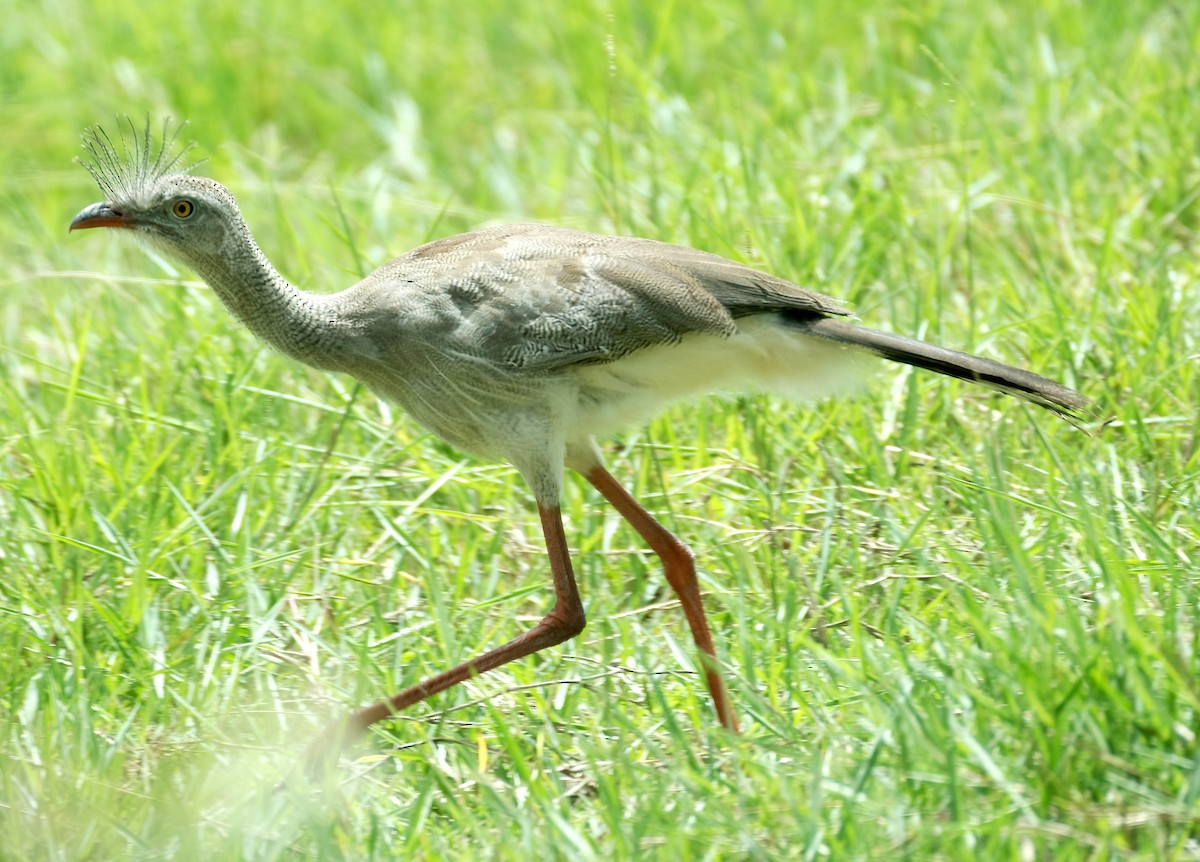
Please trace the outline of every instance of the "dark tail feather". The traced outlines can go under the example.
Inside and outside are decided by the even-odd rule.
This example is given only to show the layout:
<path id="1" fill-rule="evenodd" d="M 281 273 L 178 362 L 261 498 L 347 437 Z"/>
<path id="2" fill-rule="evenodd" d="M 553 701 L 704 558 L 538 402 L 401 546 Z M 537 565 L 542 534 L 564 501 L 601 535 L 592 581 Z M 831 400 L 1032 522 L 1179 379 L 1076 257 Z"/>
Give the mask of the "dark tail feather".
<path id="1" fill-rule="evenodd" d="M 1067 417 L 1079 420 L 1090 418 L 1096 413 L 1093 403 L 1073 390 L 1042 376 L 988 359 L 936 346 L 901 336 L 859 327 L 842 321 L 828 318 L 789 320 L 789 324 L 817 338 L 868 351 L 886 359 L 937 372 L 949 376 L 981 384 L 1042 406 Z"/>

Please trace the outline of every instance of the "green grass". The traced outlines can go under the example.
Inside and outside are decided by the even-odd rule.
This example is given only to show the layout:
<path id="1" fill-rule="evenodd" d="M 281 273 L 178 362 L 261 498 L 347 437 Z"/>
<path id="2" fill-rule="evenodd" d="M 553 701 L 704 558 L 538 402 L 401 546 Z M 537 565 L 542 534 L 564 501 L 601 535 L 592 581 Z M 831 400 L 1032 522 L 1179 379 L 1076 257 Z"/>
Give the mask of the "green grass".
<path id="1" fill-rule="evenodd" d="M 220 0 L 196 4 L 0 2 L 0 655 L 0 859 L 27 860 L 198 859 L 1187 859 L 1200 855 L 1197 621 L 1200 303 L 1200 6 L 1181 2 L 745 2 L 415 3 L 395 13 L 370 4 Z M 209 174 L 232 187 L 267 254 L 299 285 L 330 291 L 428 238 L 503 220 L 537 220 L 684 242 L 755 264 L 850 301 L 867 323 L 1026 365 L 1081 388 L 1114 420 L 1085 434 L 1047 413 L 930 375 L 885 368 L 860 397 L 804 409 L 754 396 L 684 405 L 608 444 L 611 469 L 694 546 L 745 733 L 734 739 L 715 726 L 680 610 L 630 530 L 575 481 L 563 503 L 590 625 L 579 639 L 476 680 L 408 712 L 367 741 L 327 788 L 272 790 L 324 721 L 510 637 L 544 613 L 551 595 L 533 501 L 512 469 L 465 459 L 347 381 L 305 370 L 256 344 L 189 275 L 99 232 L 67 236 L 68 220 L 99 194 L 74 159 L 82 127 L 122 114 L 187 117 Z"/>

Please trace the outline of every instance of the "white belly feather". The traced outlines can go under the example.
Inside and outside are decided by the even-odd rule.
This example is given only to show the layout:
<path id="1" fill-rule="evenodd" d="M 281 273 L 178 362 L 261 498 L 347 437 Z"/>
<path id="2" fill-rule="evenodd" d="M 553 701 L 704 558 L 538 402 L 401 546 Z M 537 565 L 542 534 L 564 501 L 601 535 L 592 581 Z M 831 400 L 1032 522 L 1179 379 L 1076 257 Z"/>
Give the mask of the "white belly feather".
<path id="1" fill-rule="evenodd" d="M 612 363 L 579 366 L 571 372 L 579 387 L 578 405 L 567 427 L 566 441 L 580 440 L 646 422 L 672 402 L 715 392 L 768 392 L 795 400 L 809 401 L 852 390 L 862 378 L 871 358 L 857 351 L 811 337 L 787 325 L 774 315 L 758 315 L 738 320 L 738 333 L 729 338 L 707 334 L 687 335 L 680 343 L 640 350 Z"/>

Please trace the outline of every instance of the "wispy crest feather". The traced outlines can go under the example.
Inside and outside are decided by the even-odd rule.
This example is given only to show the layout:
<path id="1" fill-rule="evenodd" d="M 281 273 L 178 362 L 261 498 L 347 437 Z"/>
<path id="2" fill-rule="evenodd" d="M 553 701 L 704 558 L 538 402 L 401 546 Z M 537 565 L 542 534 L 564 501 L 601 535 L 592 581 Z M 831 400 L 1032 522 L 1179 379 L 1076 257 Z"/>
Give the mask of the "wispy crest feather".
<path id="1" fill-rule="evenodd" d="M 189 172 L 204 160 L 184 163 L 184 158 L 195 145 L 192 141 L 176 150 L 176 142 L 187 123 L 182 121 L 172 129 L 172 118 L 164 118 L 161 133 L 155 142 L 149 115 L 140 133 L 130 116 L 125 116 L 123 122 L 118 118 L 116 140 L 100 125 L 86 129 L 83 135 L 83 147 L 89 158 L 79 160 L 110 200 L 144 203 L 159 180 L 169 175 Z"/>

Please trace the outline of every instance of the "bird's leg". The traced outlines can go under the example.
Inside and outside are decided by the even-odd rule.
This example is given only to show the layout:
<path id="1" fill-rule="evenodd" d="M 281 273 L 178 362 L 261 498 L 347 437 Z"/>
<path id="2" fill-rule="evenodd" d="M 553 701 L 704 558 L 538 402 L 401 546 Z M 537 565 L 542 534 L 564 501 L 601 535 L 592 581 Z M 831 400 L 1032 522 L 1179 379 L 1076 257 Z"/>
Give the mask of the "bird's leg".
<path id="1" fill-rule="evenodd" d="M 584 472 L 585 477 L 616 509 L 647 543 L 662 562 L 667 580 L 679 598 L 697 647 L 701 650 L 707 684 L 720 722 L 726 728 L 736 733 L 738 726 L 726 688 L 717 668 L 716 653 L 709 625 L 703 606 L 692 553 L 688 547 L 657 521 L 602 466 L 593 465 Z"/>
<path id="2" fill-rule="evenodd" d="M 492 650 L 352 714 L 348 718 L 333 725 L 309 747 L 308 760 L 310 774 L 330 763 L 343 748 L 374 723 L 465 680 L 537 651 L 560 643 L 580 633 L 585 625 L 585 614 L 572 569 L 559 506 L 544 506 L 539 503 L 539 511 L 550 563 L 556 599 L 553 609 L 530 631 Z"/>

